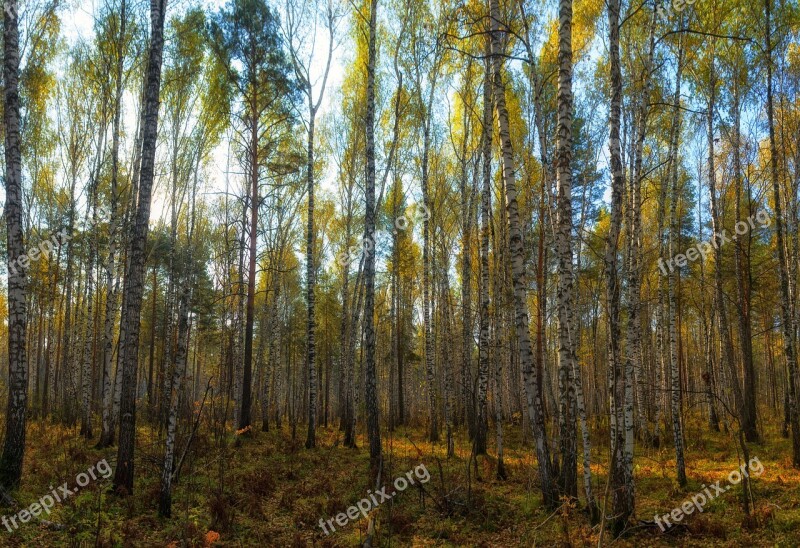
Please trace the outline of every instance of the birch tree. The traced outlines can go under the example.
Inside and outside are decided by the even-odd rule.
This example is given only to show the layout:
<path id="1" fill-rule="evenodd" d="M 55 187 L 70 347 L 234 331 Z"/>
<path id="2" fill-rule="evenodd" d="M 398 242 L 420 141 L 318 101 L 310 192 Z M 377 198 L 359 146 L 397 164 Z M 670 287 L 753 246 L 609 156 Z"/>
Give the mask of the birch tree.
<path id="1" fill-rule="evenodd" d="M 140 176 L 136 204 L 134 225 L 131 236 L 123 293 L 119 360 L 122 377 L 121 390 L 119 446 L 113 483 L 116 490 L 125 494 L 133 493 L 134 473 L 134 452 L 136 432 L 136 402 L 140 320 L 145 262 L 145 250 L 148 234 L 158 126 L 159 96 L 163 53 L 166 0 L 151 0 L 150 11 L 151 35 L 146 75 L 145 100 L 142 115 L 143 138 L 142 142 Z"/>
<path id="2" fill-rule="evenodd" d="M 26 415 L 28 377 L 26 344 L 27 328 L 26 269 L 22 267 L 18 269 L 9 269 L 8 280 L 8 332 L 9 396 L 7 401 L 5 440 L 0 461 L 0 487 L 3 491 L 14 489 L 20 484 L 26 439 Z M 25 255 L 24 238 L 22 222 L 22 172 L 20 142 L 19 35 L 18 5 L 16 0 L 10 0 L 4 3 L 3 32 L 3 59 L 5 150 L 5 210 L 8 265 L 17 264 Z"/>

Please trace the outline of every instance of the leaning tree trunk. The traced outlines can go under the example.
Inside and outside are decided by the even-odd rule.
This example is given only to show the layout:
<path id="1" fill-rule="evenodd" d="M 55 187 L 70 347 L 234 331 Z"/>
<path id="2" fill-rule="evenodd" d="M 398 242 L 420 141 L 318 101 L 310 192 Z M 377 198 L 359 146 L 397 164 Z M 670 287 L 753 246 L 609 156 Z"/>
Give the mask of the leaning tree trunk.
<path id="1" fill-rule="evenodd" d="M 525 380 L 528 414 L 532 427 L 539 468 L 539 476 L 545 504 L 552 508 L 556 503 L 557 498 L 553 488 L 550 454 L 546 435 L 538 371 L 534 368 L 530 337 L 526 279 L 524 259 L 522 233 L 519 220 L 513 151 L 509 126 L 509 116 L 505 99 L 505 86 L 502 73 L 503 31 L 500 30 L 500 13 L 498 0 L 490 0 L 491 38 L 491 56 L 494 104 L 496 108 L 502 153 L 502 170 L 504 182 L 509 243 L 509 251 L 512 275 L 515 325 L 520 361 Z"/>
<path id="2" fill-rule="evenodd" d="M 0 490 L 14 489 L 19 485 L 22 469 L 26 435 L 27 369 L 26 343 L 27 323 L 25 268 L 9 268 L 8 281 L 8 324 L 9 395 L 7 404 L 5 441 L 0 462 Z M 4 23 L 4 55 L 3 62 L 4 88 L 5 160 L 5 188 L 6 196 L 5 211 L 7 235 L 7 252 L 8 264 L 19 264 L 18 260 L 25 255 L 22 219 L 22 177 L 20 139 L 19 49 L 17 0 L 7 0 L 5 4 Z"/>
<path id="3" fill-rule="evenodd" d="M 120 409 L 120 430 L 117 463 L 113 483 L 115 489 L 128 495 L 133 492 L 136 398 L 140 319 L 144 271 L 146 261 L 145 250 L 148 232 L 157 140 L 159 96 L 164 39 L 163 33 L 166 0 L 151 0 L 150 12 L 151 22 L 150 50 L 146 75 L 146 84 L 140 177 L 138 189 L 139 193 L 133 232 L 131 236 L 123 294 L 123 300 L 121 320 L 124 325 L 120 342 L 119 361 L 122 375 Z"/>

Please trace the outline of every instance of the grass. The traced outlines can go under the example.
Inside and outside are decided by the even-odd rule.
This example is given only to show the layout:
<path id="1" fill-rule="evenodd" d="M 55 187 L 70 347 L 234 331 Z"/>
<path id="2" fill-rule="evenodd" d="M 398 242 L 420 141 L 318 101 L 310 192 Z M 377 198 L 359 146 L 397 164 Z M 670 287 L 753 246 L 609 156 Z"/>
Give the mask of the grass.
<path id="1" fill-rule="evenodd" d="M 468 468 L 469 445 L 462 431 L 457 434 L 455 458 L 446 459 L 443 444 L 427 443 L 423 428 L 402 428 L 384 434 L 384 482 L 388 482 L 424 463 L 431 479 L 421 487 L 411 486 L 371 512 L 368 520 L 360 516 L 326 536 L 318 520 L 332 519 L 369 494 L 367 441 L 360 437 L 358 450 L 342 447 L 342 434 L 335 428 L 319 428 L 317 449 L 304 450 L 301 427 L 294 441 L 288 430 L 212 436 L 208 427 L 196 436 L 191 453 L 174 488 L 172 518 L 163 519 L 156 512 L 163 448 L 158 433 L 140 428 L 137 448 L 135 493 L 121 498 L 110 491 L 111 479 L 94 481 L 55 507 L 46 519 L 65 527 L 59 531 L 31 521 L 11 533 L 0 530 L 0 546 L 356 546 L 364 542 L 371 519 L 377 525 L 376 546 L 597 546 L 601 528 L 591 525 L 579 507 L 563 505 L 554 513 L 542 507 L 533 452 L 519 427 L 507 428 L 505 462 L 510 478 L 503 482 L 494 478 L 494 453 Z M 743 514 L 741 486 L 734 487 L 707 504 L 703 512 L 687 516 L 675 530 L 664 534 L 654 526 L 636 525 L 613 545 L 623 546 L 796 546 L 800 541 L 800 471 L 791 468 L 789 440 L 782 439 L 777 431 L 766 430 L 764 443 L 750 445 L 750 455 L 760 459 L 765 471 L 752 482 L 756 506 L 749 517 Z M 688 486 L 682 490 L 674 480 L 674 453 L 670 445 L 656 449 L 637 447 L 635 467 L 637 520 L 666 514 L 706 486 L 725 479 L 741 463 L 730 435 L 707 432 L 699 418 L 686 424 Z M 38 421 L 29 428 L 23 484 L 14 495 L 20 506 L 2 509 L 7 516 L 39 499 L 66 480 L 74 487 L 76 475 L 104 458 L 115 467 L 116 448 L 97 450 L 74 430 Z M 600 431 L 595 432 L 592 470 L 595 494 L 604 495 L 607 475 L 607 449 Z M 605 531 L 604 545 L 613 541 Z"/>

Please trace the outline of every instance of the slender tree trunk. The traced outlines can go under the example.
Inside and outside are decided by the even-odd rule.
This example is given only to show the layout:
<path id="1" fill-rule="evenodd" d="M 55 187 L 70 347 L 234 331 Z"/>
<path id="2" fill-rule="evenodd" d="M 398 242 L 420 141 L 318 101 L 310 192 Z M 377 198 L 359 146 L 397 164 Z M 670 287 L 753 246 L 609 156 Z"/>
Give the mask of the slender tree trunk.
<path id="1" fill-rule="evenodd" d="M 113 484 L 115 489 L 122 494 L 133 493 L 134 467 L 134 449 L 136 433 L 135 413 L 136 409 L 139 330 L 143 285 L 143 276 L 146 259 L 145 250 L 149 226 L 152 186 L 153 186 L 158 123 L 159 96 L 164 38 L 163 34 L 166 0 L 152 0 L 150 9 L 151 25 L 150 49 L 146 75 L 146 83 L 140 177 L 134 229 L 131 238 L 123 295 L 122 320 L 125 326 L 120 342 L 119 361 L 122 375 L 120 409 L 120 431 L 117 461 Z"/>
<path id="2" fill-rule="evenodd" d="M 195 223 L 195 200 L 197 192 L 197 176 L 195 171 L 195 186 L 192 190 L 191 201 L 191 218 L 187 241 L 188 255 L 182 268 L 183 282 L 179 298 L 178 309 L 178 326 L 177 341 L 174 364 L 168 364 L 171 368 L 170 392 L 166 395 L 168 399 L 167 420 L 164 463 L 162 469 L 161 488 L 159 498 L 159 515 L 163 517 L 171 517 L 171 489 L 174 472 L 175 447 L 178 413 L 183 379 L 186 375 L 189 339 L 191 327 L 189 320 L 189 314 L 192 304 L 192 293 L 194 282 L 193 269 L 193 239 Z"/>
<path id="3" fill-rule="evenodd" d="M 676 457 L 677 480 L 680 486 L 685 486 L 687 481 L 685 469 L 683 430 L 681 411 L 681 390 L 679 370 L 679 353 L 677 337 L 677 327 L 678 305 L 676 299 L 676 287 L 679 272 L 670 269 L 668 287 L 669 335 L 669 346 L 671 389 L 670 394 L 673 434 Z M 681 81 L 683 65 L 683 42 L 679 47 L 675 90 L 673 98 L 674 108 L 670 149 L 670 166 L 669 175 L 671 188 L 670 201 L 669 256 L 674 257 L 678 254 L 679 236 L 678 216 L 677 212 L 680 199 L 678 192 L 679 163 L 677 155 L 681 129 L 681 114 L 679 105 L 681 96 Z M 718 262 L 717 269 L 721 268 Z"/>
<path id="4" fill-rule="evenodd" d="M 509 116 L 505 100 L 505 86 L 502 73 L 503 31 L 500 30 L 501 21 L 498 0 L 490 0 L 491 38 L 491 54 L 493 89 L 493 96 L 497 114 L 502 154 L 502 171 L 505 184 L 506 216 L 508 227 L 510 263 L 512 273 L 515 325 L 520 361 L 525 380 L 528 414 L 532 427 L 539 468 L 539 477 L 546 507 L 555 506 L 556 494 L 554 490 L 549 449 L 546 435 L 538 371 L 533 366 L 533 358 L 530 339 L 526 276 L 525 272 L 522 233 L 519 219 L 514 161 L 509 125 Z"/>
<path id="5" fill-rule="evenodd" d="M 620 0 L 610 0 L 608 4 L 610 73 L 611 96 L 609 121 L 610 131 L 609 143 L 612 184 L 610 226 L 605 248 L 604 265 L 606 284 L 606 301 L 608 324 L 608 357 L 611 434 L 611 473 L 610 485 L 613 492 L 613 516 L 612 530 L 616 536 L 625 528 L 634 510 L 633 506 L 634 498 L 632 478 L 628 477 L 625 454 L 626 433 L 624 412 L 625 394 L 625 370 L 620 348 L 620 286 L 618 268 L 618 252 L 620 229 L 622 222 L 622 204 L 625 187 L 625 175 L 623 169 L 620 138 L 622 87 L 619 38 L 620 30 Z"/>
<path id="6" fill-rule="evenodd" d="M 559 430 L 562 467 L 560 471 L 559 484 L 562 496 L 577 498 L 577 458 L 576 401 L 574 377 L 577 359 L 575 333 L 571 333 L 571 327 L 575 325 L 573 296 L 574 292 L 573 258 L 571 241 L 572 237 L 572 123 L 573 100 L 572 95 L 572 0 L 559 0 L 558 92 L 557 96 L 558 108 L 557 137 L 555 160 L 557 171 L 557 212 L 556 245 L 558 260 L 558 283 L 556 295 L 558 317 L 559 393 Z"/>
<path id="7" fill-rule="evenodd" d="M 423 309 L 425 360 L 428 388 L 430 421 L 429 428 L 429 440 L 434 442 L 439 440 L 438 410 L 436 384 L 435 379 L 433 338 L 431 322 L 430 259 L 431 250 L 430 221 L 426 215 L 423 225 Z M 428 108 L 424 114 L 423 129 L 422 174 L 422 187 L 423 201 L 426 211 L 430 211 L 428 160 L 430 145 L 430 129 L 432 113 Z M 434 92 L 431 88 L 431 98 Z"/>
<path id="8" fill-rule="evenodd" d="M 480 307 L 479 371 L 478 377 L 477 406 L 474 447 L 476 455 L 485 454 L 488 424 L 487 415 L 486 392 L 489 363 L 489 283 L 488 249 L 489 245 L 489 214 L 491 207 L 491 149 L 492 145 L 493 107 L 491 88 L 491 68 L 488 55 L 485 64 L 485 75 L 483 87 L 483 124 L 481 140 L 482 158 L 482 171 L 481 240 Z"/>
<path id="9" fill-rule="evenodd" d="M 716 107 L 716 74 L 714 70 L 712 56 L 712 67 L 710 79 L 707 121 L 707 137 L 709 149 L 708 167 L 709 175 L 708 183 L 710 214 L 711 212 L 712 245 L 714 249 L 715 269 L 715 306 L 719 321 L 719 327 L 722 345 L 722 358 L 724 368 L 728 373 L 734 398 L 735 412 L 739 421 L 743 423 L 744 400 L 742 394 L 739 374 L 735 363 L 733 342 L 730 333 L 729 321 L 723 288 L 722 267 L 722 255 L 721 244 L 715 236 L 723 231 L 721 224 L 716 192 L 716 172 L 713 117 Z"/>
<path id="10" fill-rule="evenodd" d="M 314 153 L 314 127 L 315 117 L 314 106 L 309 105 L 311 111 L 308 129 L 307 172 L 308 213 L 306 241 L 306 272 L 307 294 L 307 327 L 306 331 L 307 353 L 307 363 L 309 387 L 309 407 L 308 430 L 305 446 L 308 450 L 316 446 L 315 429 L 317 416 L 317 374 L 315 360 L 316 343 L 315 338 L 315 296 L 314 292 L 315 280 L 314 253 Z"/>
<path id="11" fill-rule="evenodd" d="M 442 354 L 442 361 L 445 385 L 444 390 L 444 399 L 445 407 L 444 414 L 446 434 L 446 453 L 448 458 L 454 457 L 453 408 L 453 366 L 449 343 L 441 344 Z M 454 332 L 452 326 L 452 308 L 450 300 L 449 266 L 448 251 L 442 245 L 441 254 L 443 265 L 441 270 L 442 274 L 441 304 L 444 336 L 444 341 L 453 341 Z"/>
<path id="12" fill-rule="evenodd" d="M 746 244 L 749 240 L 749 231 L 748 236 L 740 235 L 734 243 L 735 259 L 735 272 L 737 281 L 739 342 L 742 354 L 744 378 L 743 405 L 741 420 L 745 438 L 749 442 L 759 442 L 759 434 L 757 429 L 756 384 L 750 312 L 750 265 L 749 252 L 744 249 Z M 736 188 L 736 200 L 735 204 L 737 224 L 743 221 L 741 206 L 743 181 L 741 170 L 740 148 L 741 144 L 740 129 L 739 89 L 734 82 L 733 97 L 734 121 L 732 130 L 734 139 L 733 148 L 734 177 Z M 748 192 L 746 199 L 749 213 L 750 196 Z"/>
<path id="13" fill-rule="evenodd" d="M 792 460 L 794 468 L 800 468 L 800 414 L 797 401 L 797 385 L 798 369 L 794 335 L 793 316 L 790 309 L 789 277 L 786 259 L 784 236 L 784 223 L 780 192 L 778 164 L 778 154 L 775 133 L 772 80 L 771 7 L 771 0 L 765 0 L 766 25 L 765 29 L 767 77 L 767 111 L 769 131 L 770 157 L 770 175 L 773 193 L 773 203 L 776 228 L 776 244 L 778 251 L 778 259 L 781 299 L 781 314 L 784 348 L 788 371 L 788 393 L 793 455 Z"/>
<path id="14" fill-rule="evenodd" d="M 253 127 L 250 145 L 251 149 L 250 198 L 250 230 L 248 276 L 245 321 L 243 369 L 238 425 L 238 429 L 243 429 L 251 425 L 252 393 L 252 370 L 254 323 L 254 309 L 256 285 L 256 274 L 258 227 L 258 214 L 260 203 L 258 186 L 259 178 L 259 135 L 260 129 L 257 114 L 251 113 L 253 117 Z"/>
<path id="15" fill-rule="evenodd" d="M 370 449 L 370 478 L 377 478 L 380 472 L 382 457 L 379 423 L 379 411 L 377 393 L 377 376 L 375 360 L 375 352 L 376 340 L 374 324 L 375 262 L 375 155 L 374 129 L 375 119 L 375 88 L 377 25 L 377 16 L 378 0 L 370 0 L 370 7 L 367 73 L 366 110 L 366 181 L 365 204 L 365 242 L 370 242 L 365 254 L 365 294 L 364 317 L 365 361 L 366 380 L 365 385 L 365 398 L 367 410 L 367 426 Z"/>
<path id="16" fill-rule="evenodd" d="M 125 39 L 127 23 L 127 1 L 122 0 L 120 6 L 120 30 L 115 70 L 115 97 L 112 127 L 111 176 L 111 190 L 109 218 L 109 249 L 105 264 L 105 274 L 106 296 L 104 315 L 103 342 L 102 358 L 103 362 L 102 377 L 102 409 L 101 432 L 98 447 L 102 448 L 113 444 L 114 430 L 112 426 L 112 398 L 111 371 L 114 337 L 114 326 L 116 322 L 116 293 L 114 285 L 117 229 L 117 210 L 119 167 L 119 158 L 123 84 L 124 54 L 121 47 Z"/>

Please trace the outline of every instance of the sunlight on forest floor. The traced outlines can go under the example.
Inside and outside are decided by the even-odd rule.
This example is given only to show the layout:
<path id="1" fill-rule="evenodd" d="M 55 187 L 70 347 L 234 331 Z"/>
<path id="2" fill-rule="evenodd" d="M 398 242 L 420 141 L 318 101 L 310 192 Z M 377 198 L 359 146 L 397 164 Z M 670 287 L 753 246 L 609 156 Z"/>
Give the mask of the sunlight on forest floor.
<path id="1" fill-rule="evenodd" d="M 123 499 L 109 493 L 110 480 L 91 482 L 84 490 L 53 508 L 51 515 L 41 517 L 66 527 L 59 532 L 29 522 L 13 533 L 2 531 L 0 546 L 72 545 L 191 546 L 354 546 L 364 542 L 369 522 L 360 516 L 326 536 L 318 522 L 335 516 L 366 496 L 371 486 L 367 479 L 368 454 L 362 437 L 357 450 L 342 447 L 342 434 L 335 428 L 319 428 L 317 449 L 308 452 L 301 446 L 305 431 L 299 428 L 295 442 L 286 427 L 280 432 L 254 432 L 246 436 L 225 435 L 222 450 L 208 428 L 196 437 L 174 492 L 173 518 L 165 521 L 156 516 L 162 449 L 157 432 L 140 429 L 135 496 Z M 384 432 L 385 466 L 383 476 L 385 483 L 424 463 L 432 478 L 420 488 L 412 486 L 369 513 L 377 518 L 376 546 L 597 546 L 600 527 L 591 527 L 580 509 L 564 508 L 552 514 L 542 508 L 532 448 L 523 446 L 522 433 L 518 426 L 506 432 L 506 466 L 511 477 L 505 482 L 494 479 L 495 456 L 479 459 L 477 480 L 474 467 L 468 470 L 469 446 L 462 431 L 456 437 L 456 458 L 446 459 L 441 442 L 433 449 L 421 427 Z M 791 468 L 789 443 L 776 431 L 766 430 L 767 443 L 750 445 L 750 456 L 761 460 L 765 472 L 752 480 L 756 507 L 750 518 L 743 516 L 740 485 L 707 503 L 704 513 L 687 516 L 676 531 L 665 535 L 656 528 L 641 526 L 613 544 L 619 546 L 795 546 L 800 540 L 800 471 Z M 686 423 L 688 487 L 682 491 L 672 477 L 672 448 L 638 449 L 635 472 L 638 519 L 652 521 L 654 513 L 665 514 L 705 486 L 727 478 L 729 472 L 740 467 L 736 447 L 730 436 L 705 432 L 703 422 L 696 420 Z M 115 467 L 116 448 L 98 451 L 79 437 L 77 431 L 37 421 L 30 428 L 23 486 L 15 498 L 24 507 L 104 457 Z M 592 467 L 595 493 L 602 498 L 605 489 L 607 448 L 596 451 Z M 596 432 L 592 439 L 596 447 L 601 440 Z M 606 530 L 604 544 L 611 543 Z"/>

